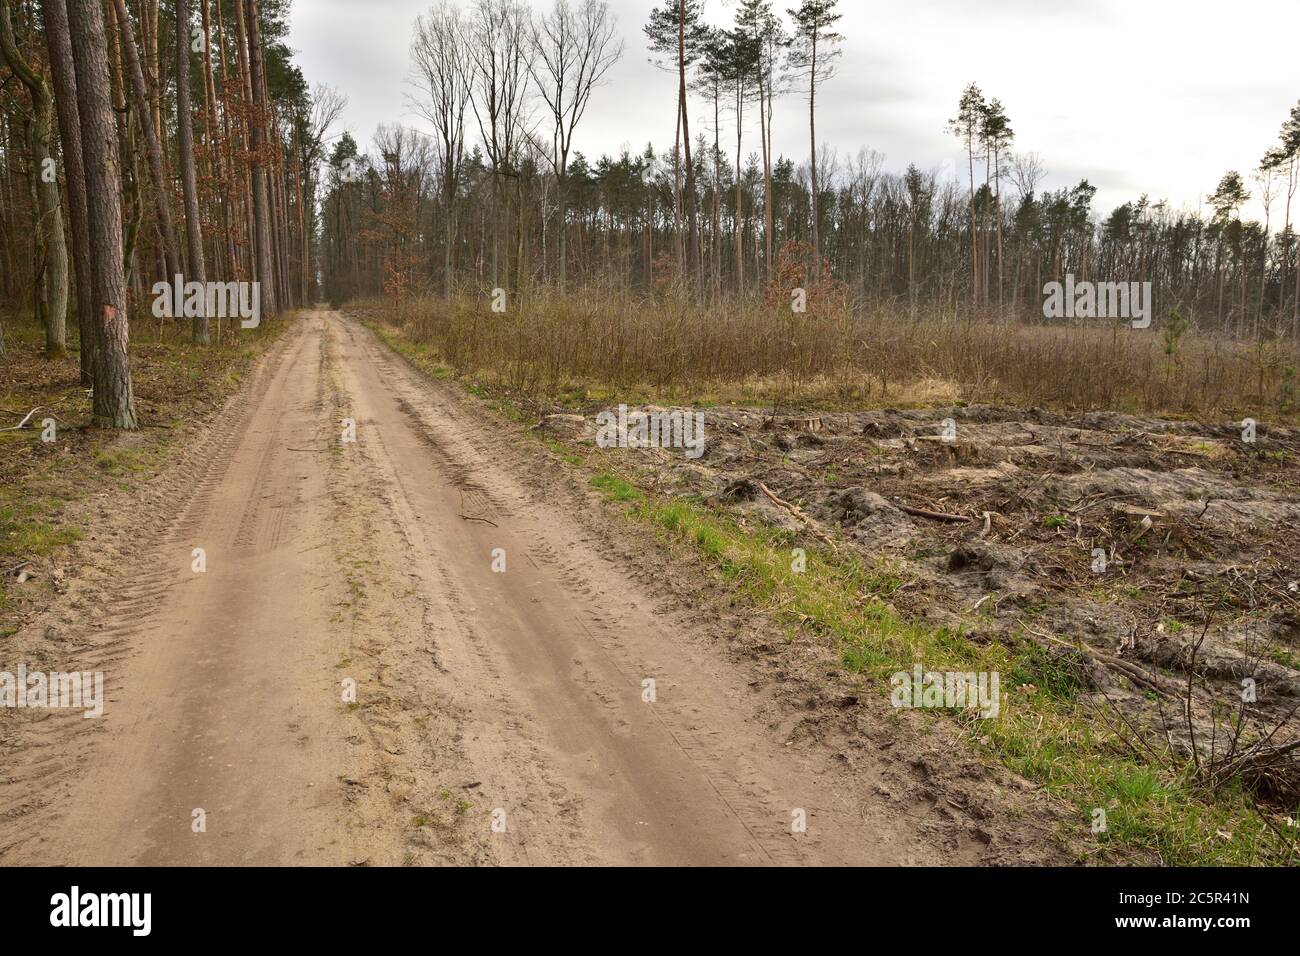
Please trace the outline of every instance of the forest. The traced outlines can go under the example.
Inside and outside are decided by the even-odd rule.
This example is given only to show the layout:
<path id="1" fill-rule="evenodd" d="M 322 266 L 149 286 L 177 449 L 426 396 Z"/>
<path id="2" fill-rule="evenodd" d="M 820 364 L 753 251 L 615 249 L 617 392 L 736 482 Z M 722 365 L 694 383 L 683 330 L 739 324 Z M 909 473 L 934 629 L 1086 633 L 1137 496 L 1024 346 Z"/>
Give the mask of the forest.
<path id="1" fill-rule="evenodd" d="M 341 107 L 340 95 L 324 86 L 309 89 L 286 44 L 288 0 L 178 0 L 172 3 L 42 1 L 0 3 L 0 61 L 6 65 L 0 96 L 0 311 L 29 316 L 44 330 L 44 355 L 58 360 L 75 345 L 82 383 L 93 388 L 94 424 L 129 429 L 136 425 L 128 346 L 131 326 L 149 317 L 158 282 L 258 282 L 263 317 L 315 301 L 318 174 L 327 134 Z M 226 331 L 203 308 L 192 316 L 191 341 L 200 346 Z"/>
<path id="2" fill-rule="evenodd" d="M 380 126 L 369 151 L 345 134 L 331 150 L 322 201 L 323 275 L 331 299 L 399 291 L 481 294 L 497 286 L 526 292 L 574 283 L 618 292 L 680 295 L 697 304 L 735 298 L 789 297 L 788 266 L 794 262 L 810 282 L 826 274 L 855 306 L 955 319 L 1040 315 L 1043 284 L 1063 277 L 1152 282 L 1164 315 L 1173 309 L 1198 328 L 1244 337 L 1300 335 L 1300 268 L 1292 212 L 1300 174 L 1300 103 L 1280 120 L 1277 142 L 1259 144 L 1259 166 L 1207 183 L 1205 209 L 1188 211 L 1146 194 L 1107 212 L 1095 208 L 1090 182 L 1044 191 L 1047 159 L 1017 150 L 1012 116 L 974 82 L 954 96 L 954 115 L 946 124 L 966 160 L 961 169 L 902 168 L 866 145 L 855 149 L 817 139 L 816 94 L 835 79 L 842 42 L 836 2 L 809 0 L 783 13 L 769 0 L 741 0 L 728 27 L 707 25 L 700 0 L 664 2 L 641 25 L 646 52 L 670 76 L 677 117 L 674 141 L 596 158 L 580 150 L 583 110 L 618 57 L 642 52 L 623 39 L 605 4 L 590 0 L 538 12 L 516 0 L 485 0 L 469 5 L 442 4 L 418 22 L 412 49 L 413 107 L 434 132 L 426 136 L 401 125 Z M 803 157 L 772 155 L 773 103 L 784 96 L 807 102 L 808 147 Z"/>

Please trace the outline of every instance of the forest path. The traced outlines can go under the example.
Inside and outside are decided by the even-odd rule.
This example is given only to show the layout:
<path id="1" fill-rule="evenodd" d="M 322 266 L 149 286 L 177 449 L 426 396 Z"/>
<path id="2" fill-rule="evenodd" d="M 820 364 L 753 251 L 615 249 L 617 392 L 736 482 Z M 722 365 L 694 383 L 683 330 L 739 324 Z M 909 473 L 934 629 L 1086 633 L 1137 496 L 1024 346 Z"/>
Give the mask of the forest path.
<path id="1" fill-rule="evenodd" d="M 83 609 L 80 669 L 105 671 L 109 700 L 101 720 L 51 711 L 34 721 L 0 792 L 0 862 L 89 864 L 379 864 L 424 863 L 872 864 L 931 859 L 945 851 L 872 792 L 870 772 L 845 773 L 829 755 L 790 748 L 778 728 L 760 718 L 745 674 L 685 615 L 652 610 L 664 597 L 599 547 L 598 536 L 546 492 L 537 454 L 452 385 L 421 376 L 359 324 L 332 311 L 307 312 L 261 362 L 237 401 L 189 454 L 194 480 L 164 504 L 145 502 L 142 511 L 167 512 L 131 560 L 102 581 L 99 614 Z M 355 442 L 342 442 L 343 418 L 355 421 Z M 195 548 L 204 549 L 206 571 L 192 570 Z M 976 862 L 977 853 L 952 852 L 950 862 Z M 791 832 L 802 810 L 808 832 Z"/>

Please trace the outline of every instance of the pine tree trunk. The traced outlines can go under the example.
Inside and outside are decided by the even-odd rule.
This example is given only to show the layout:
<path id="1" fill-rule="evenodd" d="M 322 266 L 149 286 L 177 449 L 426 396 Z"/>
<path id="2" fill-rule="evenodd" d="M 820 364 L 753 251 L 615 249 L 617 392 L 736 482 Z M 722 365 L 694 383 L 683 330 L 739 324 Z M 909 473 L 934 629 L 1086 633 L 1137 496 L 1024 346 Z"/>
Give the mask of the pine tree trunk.
<path id="1" fill-rule="evenodd" d="M 820 275 L 821 258 L 820 254 L 819 203 L 819 191 L 815 126 L 816 54 L 816 37 L 812 43 L 812 54 L 809 85 L 809 121 L 811 150 L 810 155 L 810 178 L 811 188 L 810 205 L 812 240 L 812 276 L 817 279 Z"/>
<path id="2" fill-rule="evenodd" d="M 250 148 L 253 154 L 252 184 L 253 213 L 256 277 L 261 284 L 262 314 L 268 318 L 278 313 L 278 301 L 276 297 L 276 278 L 273 266 L 271 219 L 265 155 L 267 110 L 264 95 L 264 71 L 256 0 L 244 0 L 244 4 L 248 49 L 249 77 L 253 99 L 253 115 L 250 121 Z"/>
<path id="3" fill-rule="evenodd" d="M 107 64 L 108 48 L 100 0 L 67 0 L 77 92 L 87 199 L 87 216 L 97 360 L 94 364 L 93 422 L 100 427 L 135 429 L 136 421 L 127 349 L 126 287 L 123 266 L 122 223 L 119 193 L 119 155 Z"/>
<path id="4" fill-rule="evenodd" d="M 763 67 L 760 61 L 759 72 L 759 96 L 761 149 L 764 172 L 764 262 L 767 279 L 771 279 L 774 267 L 773 258 L 773 240 L 774 218 L 771 167 L 771 129 L 769 105 L 772 92 L 764 82 Z M 757 258 L 758 251 L 756 247 L 755 254 Z"/>
<path id="5" fill-rule="evenodd" d="M 144 10 L 148 23 L 148 40 L 145 44 L 147 60 L 147 78 L 150 82 L 149 91 L 154 127 L 161 137 L 164 128 L 161 95 L 159 32 L 159 0 L 149 0 Z"/>
<path id="6" fill-rule="evenodd" d="M 721 226 L 721 166 L 722 158 L 720 148 L 720 87 L 715 79 L 714 88 L 715 139 L 714 146 L 714 181 L 712 215 L 712 252 L 713 294 L 714 304 L 720 303 L 722 296 L 722 274 L 723 270 Z"/>
<path id="7" fill-rule="evenodd" d="M 976 212 L 973 173 L 973 153 L 972 134 L 968 128 L 967 136 L 968 158 L 968 170 L 970 181 L 970 229 L 971 251 L 972 301 L 973 305 L 978 302 L 979 292 L 979 281 L 978 244 L 976 224 Z"/>
<path id="8" fill-rule="evenodd" d="M 685 243 L 682 226 L 683 220 L 683 198 L 681 160 L 681 131 L 682 105 L 679 98 L 677 106 L 673 158 L 674 187 L 673 191 L 674 209 L 674 224 L 673 228 L 674 248 L 677 264 L 679 280 L 684 284 L 686 275 L 686 258 Z"/>
<path id="9" fill-rule="evenodd" d="M 76 92 L 76 80 L 65 0 L 42 0 L 42 8 L 60 131 L 72 242 L 80 349 L 81 385 L 92 385 L 95 350 L 93 330 L 91 323 L 92 308 L 90 254 L 87 230 L 86 189 Z"/>
<path id="10" fill-rule="evenodd" d="M 178 145 L 185 213 L 188 265 L 187 280 L 206 284 L 206 268 L 200 218 L 194 151 L 190 81 L 190 13 L 188 0 L 176 0 L 177 86 L 177 113 Z M 205 309 L 192 318 L 192 342 L 207 345 L 210 341 L 208 316 Z"/>
<path id="11" fill-rule="evenodd" d="M 996 219 L 996 250 L 998 265 L 997 273 L 999 317 L 1001 317 L 1004 301 L 1003 285 L 1004 281 L 1003 254 L 1003 237 L 1002 216 L 1000 202 L 1000 165 L 999 154 L 995 151 L 994 155 L 995 171 L 995 199 L 994 204 Z"/>
<path id="12" fill-rule="evenodd" d="M 735 205 L 733 219 L 734 250 L 736 263 L 736 287 L 738 295 L 743 295 L 745 282 L 742 218 L 742 167 L 743 115 L 743 89 L 737 84 L 736 116 L 736 164 Z"/>
<path id="13" fill-rule="evenodd" d="M 50 146 L 54 122 L 53 98 L 44 77 L 34 72 L 17 48 L 13 33 L 8 4 L 0 2 L 0 53 L 29 92 L 32 103 L 32 116 L 28 129 L 28 146 L 31 163 L 30 174 L 36 201 L 33 213 L 34 239 L 45 250 L 46 266 L 45 297 L 44 301 L 45 353 L 49 359 L 66 357 L 66 317 L 68 297 L 68 261 L 61 214 L 57 173 Z"/>
<path id="14" fill-rule="evenodd" d="M 695 298 L 699 298 L 698 275 L 700 252 L 698 214 L 694 170 L 689 129 L 689 109 L 686 86 L 685 41 L 685 0 L 679 0 L 678 36 L 679 84 L 679 108 L 684 145 L 685 173 L 685 209 L 688 233 L 687 252 L 689 267 L 695 274 L 692 287 Z"/>
<path id="15" fill-rule="evenodd" d="M 112 0 L 118 24 L 122 52 L 129 81 L 135 97 L 138 123 L 145 141 L 149 170 L 152 182 L 155 214 L 162 241 L 168 282 L 181 272 L 168 200 L 169 191 L 158 127 L 155 122 L 138 50 L 128 16 L 124 0 Z"/>

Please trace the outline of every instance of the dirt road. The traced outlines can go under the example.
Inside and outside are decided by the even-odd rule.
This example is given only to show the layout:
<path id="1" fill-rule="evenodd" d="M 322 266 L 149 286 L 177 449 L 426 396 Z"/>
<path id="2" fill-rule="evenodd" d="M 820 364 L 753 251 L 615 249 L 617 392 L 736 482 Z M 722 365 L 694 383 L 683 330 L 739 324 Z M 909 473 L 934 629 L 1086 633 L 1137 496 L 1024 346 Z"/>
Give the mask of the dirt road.
<path id="1" fill-rule="evenodd" d="M 320 311 L 295 322 L 222 417 L 197 436 L 181 462 L 94 543 L 62 606 L 12 646 L 35 647 L 51 669 L 103 670 L 110 696 L 101 720 L 50 711 L 9 724 L 0 794 L 0 864 L 399 864 L 470 863 L 729 864 L 971 863 L 986 859 L 993 829 L 925 794 L 902 800 L 885 772 L 895 758 L 849 760 L 833 746 L 793 744 L 789 714 L 773 706 L 723 646 L 701 608 L 670 608 L 656 581 L 619 558 L 615 532 L 547 477 L 538 452 L 449 384 L 427 380 L 350 319 Z M 355 441 L 343 441 L 347 419 L 355 423 Z"/>

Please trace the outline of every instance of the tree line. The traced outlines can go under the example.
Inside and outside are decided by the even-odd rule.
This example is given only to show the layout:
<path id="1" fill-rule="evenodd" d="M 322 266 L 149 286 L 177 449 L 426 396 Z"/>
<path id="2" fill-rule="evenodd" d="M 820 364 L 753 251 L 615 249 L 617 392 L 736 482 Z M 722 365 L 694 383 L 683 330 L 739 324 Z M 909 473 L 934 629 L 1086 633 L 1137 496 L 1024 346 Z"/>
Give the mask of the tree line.
<path id="1" fill-rule="evenodd" d="M 1146 195 L 1099 215 L 1091 183 L 1045 191 L 1043 158 L 1016 150 L 1012 120 L 1003 104 L 973 83 L 960 93 L 948 128 L 962 148 L 965 168 L 891 171 L 870 148 L 843 154 L 817 139 L 817 100 L 835 77 L 842 45 L 837 0 L 805 0 L 779 11 L 771 0 L 739 0 L 727 26 L 705 22 L 702 0 L 661 0 L 639 27 L 644 54 L 667 76 L 676 121 L 673 142 L 591 158 L 579 148 L 588 108 L 628 46 L 605 0 L 440 0 L 412 24 L 410 105 L 432 132 L 385 124 L 365 152 L 350 135 L 330 137 L 345 100 L 327 86 L 309 89 L 286 44 L 288 0 L 0 0 L 0 300 L 31 312 L 45 330 L 45 354 L 58 359 L 74 335 L 96 425 L 134 427 L 127 319 L 143 314 L 157 282 L 259 282 L 262 316 L 328 297 L 531 290 L 577 286 L 710 302 L 737 296 L 778 303 L 800 284 L 813 298 L 899 314 L 960 318 L 1040 314 L 1043 283 L 1063 278 L 1151 282 L 1158 306 L 1204 328 L 1241 336 L 1300 335 L 1300 249 L 1291 215 L 1300 175 L 1300 103 L 1253 171 L 1225 173 L 1200 210 L 1175 209 Z M 791 96 L 807 106 L 807 154 L 797 159 L 773 154 L 774 104 Z M 212 341 L 210 317 L 201 309 L 189 331 L 196 345 Z"/>
<path id="2" fill-rule="evenodd" d="M 837 0 L 807 0 L 780 12 L 770 0 L 740 0 L 727 27 L 706 23 L 701 0 L 661 0 L 641 27 L 646 55 L 670 77 L 676 123 L 673 143 L 596 157 L 582 153 L 574 136 L 587 105 L 626 45 L 604 0 L 558 0 L 536 8 L 516 0 L 443 0 L 415 24 L 412 50 L 413 107 L 435 131 L 431 137 L 400 125 L 381 126 L 366 153 L 348 136 L 331 152 L 322 212 L 325 281 L 331 299 L 382 292 L 515 290 L 579 283 L 639 292 L 671 290 L 700 302 L 729 296 L 784 297 L 791 279 L 860 305 L 942 316 L 1041 315 L 1043 284 L 1073 273 L 1080 280 L 1152 282 L 1156 303 L 1203 327 L 1240 335 L 1300 334 L 1300 252 L 1291 213 L 1300 173 L 1300 103 L 1284 120 L 1280 135 L 1248 177 L 1229 172 L 1211 192 L 1203 210 L 1185 210 L 1144 195 L 1102 216 L 1092 206 L 1096 190 L 1087 180 L 1055 191 L 1041 189 L 1047 171 L 1040 155 L 1016 152 L 1012 121 L 1002 103 L 972 84 L 962 91 L 947 129 L 957 137 L 965 161 L 960 168 L 887 170 L 882 155 L 866 148 L 845 154 L 817 140 L 817 96 L 835 77 L 842 41 Z M 772 155 L 774 103 L 795 96 L 807 103 L 808 151 L 799 159 Z M 1253 189 L 1265 214 L 1262 222 L 1244 214 Z"/>
<path id="3" fill-rule="evenodd" d="M 260 283 L 260 315 L 267 316 L 316 299 L 318 176 L 329 130 L 345 105 L 341 96 L 325 86 L 309 91 L 285 44 L 289 0 L 13 0 L 0 0 L 0 132 L 0 300 L 28 304 L 45 331 L 45 353 L 53 359 L 67 354 L 70 325 L 78 341 L 82 383 L 92 389 L 93 423 L 122 429 L 136 427 L 128 353 L 129 319 L 152 301 L 155 283 L 227 281 Z M 191 339 L 201 346 L 213 339 L 206 308 L 192 316 Z"/>

